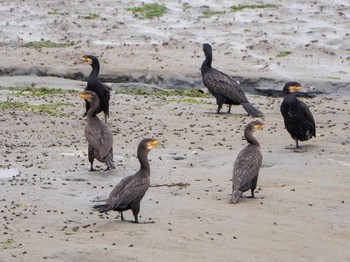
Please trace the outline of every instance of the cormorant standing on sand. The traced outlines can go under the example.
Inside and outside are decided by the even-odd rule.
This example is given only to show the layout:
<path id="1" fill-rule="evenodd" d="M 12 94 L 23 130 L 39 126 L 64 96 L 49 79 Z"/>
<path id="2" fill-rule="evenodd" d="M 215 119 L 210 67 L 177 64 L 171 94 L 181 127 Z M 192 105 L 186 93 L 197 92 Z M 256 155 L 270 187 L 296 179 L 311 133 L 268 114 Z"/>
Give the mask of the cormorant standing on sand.
<path id="1" fill-rule="evenodd" d="M 92 70 L 88 78 L 87 85 L 85 89 L 83 90 L 88 91 L 93 91 L 98 97 L 100 101 L 100 105 L 98 111 L 97 109 L 97 114 L 103 111 L 104 113 L 105 118 L 105 122 L 107 123 L 107 119 L 109 116 L 109 110 L 110 92 L 111 88 L 105 84 L 100 81 L 98 77 L 100 66 L 99 60 L 94 56 L 90 55 L 86 55 L 84 56 L 83 57 L 83 61 L 91 65 L 92 69 Z M 89 111 L 90 105 L 87 100 L 86 103 L 86 111 L 84 115 L 85 116 L 86 116 L 88 111 Z"/>
<path id="2" fill-rule="evenodd" d="M 156 139 L 148 138 L 143 140 L 138 144 L 137 154 L 140 164 L 140 170 L 133 175 L 126 177 L 119 182 L 114 188 L 111 192 L 105 204 L 96 205 L 92 207 L 96 209 L 100 212 L 103 213 L 113 210 L 121 213 L 121 220 L 125 221 L 123 214 L 123 211 L 132 210 L 134 217 L 134 221 L 129 221 L 127 222 L 139 223 L 138 219 L 138 215 L 140 208 L 140 202 L 144 196 L 150 185 L 150 167 L 148 159 L 148 155 L 149 151 L 159 143 Z"/>
<path id="3" fill-rule="evenodd" d="M 261 111 L 250 104 L 243 90 L 241 89 L 240 84 L 229 76 L 211 67 L 212 61 L 212 48 L 209 44 L 205 43 L 203 46 L 203 50 L 206 58 L 202 64 L 201 69 L 201 73 L 204 85 L 208 88 L 209 91 L 216 99 L 218 107 L 217 112 L 219 114 L 223 104 L 228 104 L 229 108 L 228 113 L 230 113 L 231 105 L 242 105 L 248 114 L 255 117 L 264 115 Z"/>
<path id="4" fill-rule="evenodd" d="M 90 108 L 87 114 L 87 124 L 85 128 L 85 135 L 88 142 L 88 159 L 91 164 L 90 171 L 94 171 L 93 166 L 93 162 L 95 158 L 99 161 L 105 163 L 107 166 L 107 170 L 116 168 L 113 162 L 113 137 L 112 133 L 107 124 L 100 120 L 97 115 L 96 115 L 99 109 L 100 104 L 98 96 L 94 92 L 90 91 L 84 91 L 80 96 L 84 99 L 90 104 Z"/>
<path id="5" fill-rule="evenodd" d="M 302 141 L 306 141 L 316 136 L 316 128 L 314 119 L 312 114 L 307 105 L 297 98 L 293 93 L 299 91 L 301 87 L 300 83 L 296 82 L 289 82 L 284 85 L 283 92 L 284 98 L 280 108 L 282 115 L 284 119 L 285 126 L 287 130 L 295 141 L 295 149 L 298 150 L 301 148 L 298 143 L 298 140 Z"/>
<path id="6" fill-rule="evenodd" d="M 259 172 L 262 162 L 262 155 L 260 151 L 260 146 L 258 142 L 253 135 L 253 132 L 257 130 L 261 130 L 264 126 L 262 122 L 258 121 L 251 121 L 247 126 L 244 132 L 245 138 L 249 143 L 238 155 L 235 161 L 233 169 L 232 186 L 232 192 L 231 196 L 230 203 L 236 204 L 245 191 L 251 189 L 251 197 L 249 198 L 254 198 L 254 190 L 256 189 Z"/>

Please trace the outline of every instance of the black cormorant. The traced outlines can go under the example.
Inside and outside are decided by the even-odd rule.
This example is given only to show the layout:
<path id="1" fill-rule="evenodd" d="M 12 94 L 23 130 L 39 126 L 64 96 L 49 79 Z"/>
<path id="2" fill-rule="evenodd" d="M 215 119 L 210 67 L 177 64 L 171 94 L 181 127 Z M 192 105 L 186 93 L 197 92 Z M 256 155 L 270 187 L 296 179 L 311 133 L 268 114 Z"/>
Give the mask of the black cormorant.
<path id="1" fill-rule="evenodd" d="M 149 151 L 159 143 L 156 139 L 148 138 L 143 140 L 138 144 L 137 154 L 140 164 L 140 170 L 133 175 L 126 177 L 119 182 L 114 188 L 111 192 L 105 204 L 95 205 L 93 207 L 103 213 L 113 210 L 121 213 L 121 220 L 125 222 L 123 215 L 123 211 L 132 210 L 135 220 L 130 222 L 139 223 L 138 219 L 138 215 L 140 208 L 140 202 L 144 196 L 150 185 L 150 167 L 148 159 L 148 155 Z"/>
<path id="2" fill-rule="evenodd" d="M 312 114 L 307 105 L 298 99 L 293 93 L 298 91 L 301 89 L 301 85 L 297 82 L 289 82 L 284 85 L 283 92 L 284 98 L 280 108 L 282 115 L 284 119 L 285 126 L 287 130 L 295 141 L 295 149 L 300 149 L 298 142 L 298 140 L 303 141 L 309 140 L 312 136 L 316 137 L 316 131 L 315 122 Z"/>
<path id="3" fill-rule="evenodd" d="M 201 73 L 203 80 L 204 85 L 208 88 L 209 92 L 215 97 L 218 106 L 217 113 L 220 113 L 223 104 L 228 104 L 229 108 L 228 113 L 230 113 L 231 105 L 242 105 L 245 110 L 249 114 L 253 116 L 262 116 L 263 114 L 261 111 L 250 104 L 243 90 L 241 89 L 240 84 L 229 76 L 211 67 L 212 61 L 212 48 L 209 44 L 205 43 L 203 46 L 203 50 L 206 58 L 203 63 L 201 67 Z"/>
<path id="4" fill-rule="evenodd" d="M 98 110 L 97 109 L 97 114 L 103 111 L 104 113 L 105 118 L 105 122 L 107 123 L 107 119 L 109 116 L 109 111 L 110 91 L 110 87 L 100 81 L 98 77 L 100 66 L 99 60 L 94 56 L 90 55 L 87 55 L 83 56 L 83 61 L 91 65 L 92 69 L 92 70 L 88 78 L 87 85 L 85 89 L 85 91 L 92 91 L 96 93 L 99 98 L 100 102 L 100 106 Z M 90 106 L 87 100 L 86 102 L 86 111 L 84 115 L 85 117 L 89 110 Z"/>
<path id="5" fill-rule="evenodd" d="M 107 124 L 100 120 L 96 114 L 97 114 L 100 104 L 98 96 L 94 92 L 90 91 L 84 91 L 80 96 L 84 99 L 89 102 L 90 108 L 87 114 L 87 124 L 85 128 L 85 135 L 88 142 L 88 159 L 91 164 L 90 171 L 94 171 L 93 167 L 93 163 L 94 159 L 104 163 L 108 166 L 106 170 L 115 169 L 115 166 L 113 162 L 113 137 L 112 133 Z"/>
<path id="6" fill-rule="evenodd" d="M 236 204 L 244 192 L 250 189 L 251 191 L 251 197 L 249 198 L 254 198 L 254 191 L 256 187 L 260 168 L 262 163 L 262 155 L 260 151 L 260 146 L 258 142 L 253 135 L 254 131 L 262 129 L 264 126 L 262 122 L 258 121 L 252 121 L 246 126 L 244 133 L 245 139 L 250 143 L 244 149 L 240 151 L 235 161 L 233 169 L 232 186 L 232 193 L 230 203 Z"/>

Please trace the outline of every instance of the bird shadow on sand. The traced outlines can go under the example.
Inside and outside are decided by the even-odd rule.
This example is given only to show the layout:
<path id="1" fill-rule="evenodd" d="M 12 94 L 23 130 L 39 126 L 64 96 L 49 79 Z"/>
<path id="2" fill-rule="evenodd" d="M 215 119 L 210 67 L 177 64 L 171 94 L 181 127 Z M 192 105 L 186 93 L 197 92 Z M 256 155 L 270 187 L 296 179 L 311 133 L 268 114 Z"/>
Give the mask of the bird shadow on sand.
<path id="1" fill-rule="evenodd" d="M 104 180 L 109 179 L 113 177 L 117 177 L 120 173 L 119 173 L 115 170 L 109 170 L 105 171 L 102 169 L 96 169 L 95 171 L 91 171 L 88 169 L 87 169 L 79 176 L 84 176 L 84 177 L 88 182 L 92 182 L 96 180 Z"/>
<path id="2" fill-rule="evenodd" d="M 206 111 L 208 112 L 204 112 L 204 114 L 209 115 L 225 116 L 229 116 L 236 117 L 234 116 L 242 117 L 246 117 L 250 116 L 248 114 L 240 113 L 234 113 L 230 112 L 232 113 L 222 112 L 219 113 L 215 112 L 210 112 Z"/>
<path id="3" fill-rule="evenodd" d="M 284 149 L 292 151 L 296 153 L 302 153 L 312 151 L 317 148 L 317 146 L 312 144 L 307 144 L 299 146 L 299 148 L 297 148 L 296 149 L 295 144 L 289 144 L 291 145 L 286 145 Z"/>
<path id="4" fill-rule="evenodd" d="M 142 219 L 137 223 L 134 222 L 134 220 L 132 220 L 132 214 L 129 220 L 126 217 L 124 221 L 121 220 L 121 216 L 118 214 L 116 215 L 109 215 L 109 221 L 105 222 L 105 223 L 98 226 L 100 229 L 111 230 L 109 229 L 114 229 L 116 226 L 125 224 L 126 225 L 134 224 L 136 225 L 155 224 L 156 222 L 150 218 L 147 220 L 148 219 L 142 220 Z M 108 214 L 112 214 L 110 213 L 105 213 Z M 125 217 L 125 213 L 124 216 Z"/>

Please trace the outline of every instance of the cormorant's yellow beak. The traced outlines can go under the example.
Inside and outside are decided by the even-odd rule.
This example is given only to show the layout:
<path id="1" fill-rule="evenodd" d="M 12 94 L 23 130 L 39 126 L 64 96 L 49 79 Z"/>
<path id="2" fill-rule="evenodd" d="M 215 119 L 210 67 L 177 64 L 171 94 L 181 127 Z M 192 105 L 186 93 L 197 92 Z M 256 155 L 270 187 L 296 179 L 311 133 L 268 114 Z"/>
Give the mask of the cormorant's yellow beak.
<path id="1" fill-rule="evenodd" d="M 291 92 L 297 92 L 302 88 L 299 86 L 291 86 L 290 89 Z"/>
<path id="2" fill-rule="evenodd" d="M 155 140 L 150 141 L 149 144 L 150 149 L 156 146 L 160 143 L 159 141 L 154 139 Z"/>
<path id="3" fill-rule="evenodd" d="M 264 128 L 264 124 L 257 124 L 259 125 L 255 125 L 255 130 L 262 130 Z"/>
<path id="4" fill-rule="evenodd" d="M 86 100 L 88 100 L 90 96 L 90 95 L 85 93 L 81 93 L 80 96 L 82 98 Z"/>
<path id="5" fill-rule="evenodd" d="M 91 62 L 93 61 L 89 58 L 85 57 L 81 58 L 83 59 L 83 61 L 89 64 L 93 63 Z"/>

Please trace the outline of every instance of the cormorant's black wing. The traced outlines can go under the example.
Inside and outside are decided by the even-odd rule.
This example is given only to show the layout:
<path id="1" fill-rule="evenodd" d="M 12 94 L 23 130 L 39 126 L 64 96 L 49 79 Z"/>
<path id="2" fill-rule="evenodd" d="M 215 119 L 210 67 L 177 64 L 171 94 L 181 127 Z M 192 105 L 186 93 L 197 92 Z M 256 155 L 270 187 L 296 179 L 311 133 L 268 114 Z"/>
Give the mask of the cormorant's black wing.
<path id="1" fill-rule="evenodd" d="M 262 161 L 262 156 L 259 150 L 260 149 L 252 150 L 251 145 L 249 145 L 241 151 L 238 156 L 234 164 L 233 175 L 232 179 L 233 181 L 233 186 L 234 186 L 233 190 L 244 191 L 240 188 L 243 187 L 248 183 L 251 182 L 254 177 L 258 174 Z"/>
<path id="2" fill-rule="evenodd" d="M 113 136 L 108 126 L 100 120 L 98 119 L 97 121 L 91 122 L 93 123 L 87 125 L 85 129 L 85 133 L 88 143 L 94 148 L 98 150 L 102 159 L 105 158 L 110 151 L 113 146 Z"/>
<path id="3" fill-rule="evenodd" d="M 230 99 L 234 102 L 238 104 L 248 101 L 243 90 L 241 88 L 238 82 L 233 79 L 227 75 L 213 68 L 207 72 L 203 78 L 204 82 L 208 86 L 216 93 L 222 94 Z"/>
<path id="4" fill-rule="evenodd" d="M 307 105 L 303 102 L 299 100 L 300 102 L 300 107 L 306 119 L 315 126 L 315 121 L 311 112 Z"/>
<path id="5" fill-rule="evenodd" d="M 112 208 L 117 208 L 120 206 L 126 206 L 138 198 L 142 198 L 146 192 L 149 187 L 149 180 L 147 179 L 143 179 L 139 176 L 136 173 L 133 177 L 125 186 L 121 191 L 118 196 L 119 197 L 113 198 L 113 199 L 111 203 L 112 204 Z"/>
<path id="6" fill-rule="evenodd" d="M 116 204 L 119 200 L 119 197 L 128 183 L 134 178 L 134 175 L 130 175 L 122 179 L 113 189 L 109 195 L 109 196 L 106 203 L 110 205 L 111 207 L 115 206 L 115 202 Z"/>

